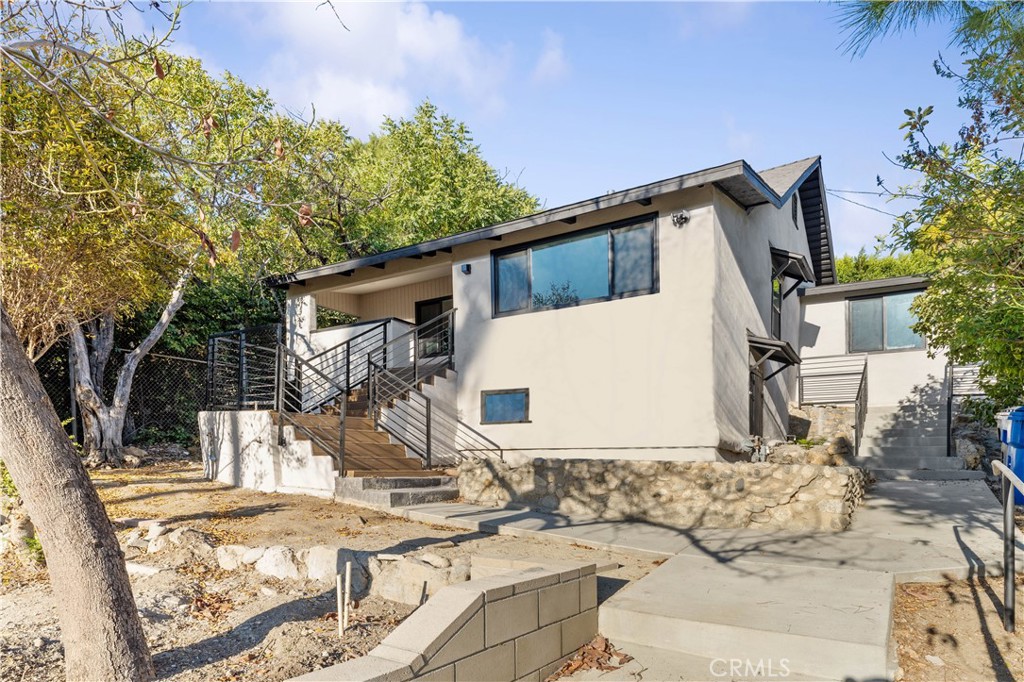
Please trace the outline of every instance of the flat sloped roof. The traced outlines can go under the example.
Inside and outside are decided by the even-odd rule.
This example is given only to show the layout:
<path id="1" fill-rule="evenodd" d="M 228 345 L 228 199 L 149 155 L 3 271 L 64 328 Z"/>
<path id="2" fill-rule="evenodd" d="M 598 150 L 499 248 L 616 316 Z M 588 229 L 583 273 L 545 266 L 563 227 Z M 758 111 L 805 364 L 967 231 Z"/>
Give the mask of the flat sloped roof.
<path id="1" fill-rule="evenodd" d="M 812 157 L 756 173 L 744 159 L 543 211 L 520 218 L 372 255 L 267 278 L 266 283 L 274 287 L 286 287 L 292 284 L 302 284 L 311 279 L 334 275 L 349 275 L 360 268 L 371 267 L 383 268 L 387 262 L 403 258 L 416 258 L 442 251 L 450 253 L 454 247 L 487 239 L 493 239 L 522 230 L 557 221 L 573 222 L 580 215 L 633 202 L 649 205 L 654 197 L 710 183 L 746 209 L 767 203 L 781 208 L 795 192 L 801 192 L 801 203 L 804 204 L 803 187 L 813 180 L 814 187 L 807 191 L 812 210 L 803 209 L 816 277 L 819 284 L 834 283 L 830 234 L 824 209 L 824 191 L 820 178 L 820 157 Z M 811 201 L 812 195 L 820 198 L 818 204 Z"/>

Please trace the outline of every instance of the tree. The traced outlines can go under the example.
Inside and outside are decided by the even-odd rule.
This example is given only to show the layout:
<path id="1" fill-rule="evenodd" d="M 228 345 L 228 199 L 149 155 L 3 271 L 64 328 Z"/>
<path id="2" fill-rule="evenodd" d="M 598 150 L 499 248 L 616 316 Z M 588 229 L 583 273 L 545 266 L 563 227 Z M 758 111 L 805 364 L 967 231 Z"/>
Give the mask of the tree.
<path id="1" fill-rule="evenodd" d="M 844 255 L 836 260 L 837 279 L 839 283 L 859 282 L 878 279 L 909 276 L 928 276 L 937 268 L 928 256 L 920 252 L 887 254 L 882 246 L 869 256 L 863 246 L 856 256 Z"/>
<path id="2" fill-rule="evenodd" d="M 906 150 L 895 159 L 900 166 L 919 173 L 917 182 L 891 191 L 893 196 L 915 199 L 918 204 L 897 219 L 890 238 L 895 246 L 924 254 L 938 265 L 928 290 L 916 300 L 915 310 L 920 320 L 916 330 L 926 335 L 933 346 L 945 348 L 951 361 L 959 363 L 978 362 L 987 393 L 1002 405 L 1024 401 L 1024 137 L 1024 3 L 972 3 L 862 2 L 844 6 L 849 49 L 862 52 L 874 37 L 910 28 L 922 21 L 944 20 L 953 24 L 952 43 L 960 51 L 961 63 L 953 66 L 940 55 L 935 64 L 936 74 L 956 81 L 961 93 L 959 104 L 967 118 L 953 142 L 933 141 L 927 132 L 933 106 L 905 110 Z"/>

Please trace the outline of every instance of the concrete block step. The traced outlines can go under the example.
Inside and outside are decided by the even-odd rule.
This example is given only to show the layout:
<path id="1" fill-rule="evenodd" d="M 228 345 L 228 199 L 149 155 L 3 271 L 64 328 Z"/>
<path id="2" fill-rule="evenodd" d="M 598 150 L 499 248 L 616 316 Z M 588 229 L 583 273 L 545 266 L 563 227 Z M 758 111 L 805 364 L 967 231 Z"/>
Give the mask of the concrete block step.
<path id="1" fill-rule="evenodd" d="M 647 576 L 627 586 L 604 602 L 599 611 L 599 631 L 628 652 L 627 642 L 705 658 L 775 661 L 777 668 L 784 658 L 790 672 L 823 680 L 863 679 L 891 679 L 895 669 L 888 655 L 893 587 L 892 574 L 860 570 L 840 570 L 804 565 L 773 565 L 736 560 L 726 564 L 709 557 L 683 554 L 671 558 Z M 716 679 L 711 675 L 703 675 L 695 679 Z"/>
<path id="2" fill-rule="evenodd" d="M 891 447 L 865 446 L 862 444 L 857 454 L 861 457 L 901 457 L 905 456 L 920 457 L 946 457 L 947 453 L 945 445 L 932 445 L 908 447 Z"/>
<path id="3" fill-rule="evenodd" d="M 958 457 L 927 457 L 905 456 L 887 456 L 858 457 L 854 460 L 856 465 L 870 468 L 895 469 L 920 469 L 953 471 L 963 469 L 963 461 Z"/>
<path id="4" fill-rule="evenodd" d="M 644 644 L 627 641 L 612 640 L 612 645 L 634 658 L 623 666 L 611 671 L 603 671 L 595 668 L 579 671 L 564 679 L 569 680 L 612 682 L 638 682 L 638 680 L 669 681 L 719 680 L 740 680 L 747 682 L 823 682 L 823 677 L 794 674 L 782 661 L 730 660 L 699 656 L 648 646 Z"/>
<path id="5" fill-rule="evenodd" d="M 386 490 L 397 489 L 430 488 L 441 486 L 452 486 L 455 482 L 454 477 L 431 475 L 429 476 L 403 477 L 368 477 L 360 479 L 364 490 Z"/>
<path id="6" fill-rule="evenodd" d="M 909 469 L 879 468 L 870 470 L 877 480 L 898 481 L 960 481 L 985 479 L 984 471 L 966 470 L 929 470 Z"/>
<path id="7" fill-rule="evenodd" d="M 861 440 L 861 447 L 889 447 L 946 446 L 946 439 L 944 435 L 906 435 L 894 436 L 882 434 L 873 436 L 864 436 Z"/>
<path id="8" fill-rule="evenodd" d="M 392 508 L 449 501 L 458 498 L 459 494 L 457 486 L 450 484 L 421 487 L 393 488 L 364 488 L 362 483 L 368 479 L 346 477 L 337 479 L 336 492 L 336 499 L 341 502 L 357 503 L 382 508 Z"/>

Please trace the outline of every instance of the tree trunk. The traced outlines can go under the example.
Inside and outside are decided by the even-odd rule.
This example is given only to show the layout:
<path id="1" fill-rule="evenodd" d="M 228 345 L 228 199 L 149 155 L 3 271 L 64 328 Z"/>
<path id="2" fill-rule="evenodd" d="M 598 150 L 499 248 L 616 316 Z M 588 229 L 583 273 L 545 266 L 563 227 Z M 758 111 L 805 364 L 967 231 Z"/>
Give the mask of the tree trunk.
<path id="1" fill-rule="evenodd" d="M 82 463 L 64 431 L 36 371 L 19 342 L 5 310 L 0 305 L 0 442 L 4 461 L 30 515 L 37 526 L 46 557 L 53 593 L 60 602 L 58 611 L 64 648 L 66 676 L 68 680 L 153 680 L 154 669 L 125 568 L 124 557 L 103 506 Z"/>
<path id="2" fill-rule="evenodd" d="M 132 384 L 139 363 L 159 340 L 182 305 L 184 289 L 191 275 L 191 265 L 182 272 L 158 321 L 139 345 L 125 356 L 125 360 L 119 371 L 114 393 L 109 404 L 104 401 L 102 381 L 107 360 L 113 347 L 113 317 L 102 316 L 92 331 L 93 345 L 90 351 L 82 326 L 73 320 L 69 324 L 71 331 L 72 359 L 75 364 L 75 393 L 83 418 L 85 438 L 86 463 L 90 466 L 108 465 L 118 467 L 123 465 L 123 433 Z"/>

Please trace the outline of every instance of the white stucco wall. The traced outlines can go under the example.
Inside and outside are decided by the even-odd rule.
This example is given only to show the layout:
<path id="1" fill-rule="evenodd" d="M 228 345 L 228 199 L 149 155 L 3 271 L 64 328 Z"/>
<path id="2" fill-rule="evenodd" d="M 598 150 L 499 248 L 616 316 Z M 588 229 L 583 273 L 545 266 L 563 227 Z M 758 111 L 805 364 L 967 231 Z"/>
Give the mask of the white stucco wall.
<path id="1" fill-rule="evenodd" d="M 798 226 L 794 226 L 790 203 L 778 209 L 768 203 L 747 212 L 723 194 L 715 192 L 716 223 L 713 350 L 715 413 L 721 447 L 737 451 L 741 442 L 749 437 L 749 360 L 748 331 L 757 336 L 771 337 L 772 268 L 771 247 L 805 255 L 811 261 L 802 216 L 798 214 Z M 796 379 L 796 370 L 789 368 L 766 382 L 763 433 L 766 438 L 784 438 L 788 430 L 788 398 Z M 795 291 L 783 300 L 781 337 L 797 350 L 799 343 L 800 315 L 798 297 Z M 769 360 L 765 367 L 766 375 L 776 370 L 779 364 Z M 795 280 L 785 279 L 783 291 L 795 284 Z"/>
<path id="2" fill-rule="evenodd" d="M 206 477 L 228 485 L 267 492 L 303 493 L 323 497 L 334 496 L 336 475 L 330 457 L 314 456 L 309 441 L 295 441 L 290 427 L 285 428 L 285 446 L 277 446 L 277 432 L 269 412 L 250 410 L 246 411 L 205 411 L 198 414 L 201 447 Z"/>
<path id="3" fill-rule="evenodd" d="M 868 353 L 868 406 L 894 406 L 909 402 L 939 403 L 945 400 L 944 384 L 946 357 L 941 350 L 935 351 L 935 357 L 929 357 L 928 350 L 900 350 Z M 807 297 L 802 300 L 801 346 L 800 351 L 802 357 L 814 357 L 848 354 L 847 299 L 842 293 L 836 295 Z"/>
<path id="4" fill-rule="evenodd" d="M 458 406 L 465 421 L 507 449 L 553 457 L 596 457 L 642 459 L 714 459 L 719 442 L 711 392 L 712 280 L 714 276 L 714 220 L 710 187 L 659 197 L 652 206 L 628 206 L 582 216 L 574 226 L 557 223 L 508 236 L 500 243 L 480 242 L 456 251 L 452 274 L 454 302 L 456 309 L 456 365 L 458 369 Z M 644 214 L 658 210 L 659 293 L 566 308 L 493 318 L 491 300 L 491 250 Z M 529 424 L 480 425 L 480 391 L 529 388 Z M 692 216 L 683 228 L 672 225 L 671 212 L 685 207 Z M 471 266 L 470 275 L 460 271 L 463 264 Z"/>

